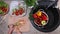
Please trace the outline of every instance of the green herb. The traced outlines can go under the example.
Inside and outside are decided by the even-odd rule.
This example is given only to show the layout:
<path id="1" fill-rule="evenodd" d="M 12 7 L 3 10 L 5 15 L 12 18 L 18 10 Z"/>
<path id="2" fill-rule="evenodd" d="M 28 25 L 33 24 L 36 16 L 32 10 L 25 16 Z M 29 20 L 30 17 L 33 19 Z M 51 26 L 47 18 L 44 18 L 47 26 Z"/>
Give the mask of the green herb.
<path id="1" fill-rule="evenodd" d="M 7 5 L 4 1 L 0 1 L 0 7 L 4 7 L 3 6 L 7 8 L 8 7 L 8 3 Z"/>
<path id="2" fill-rule="evenodd" d="M 36 1 L 37 0 L 24 0 L 28 7 L 29 6 L 34 6 Z"/>
<path id="3" fill-rule="evenodd" d="M 34 20 L 33 16 L 32 18 L 33 12 L 32 10 L 29 14 L 29 18 L 30 20 Z"/>

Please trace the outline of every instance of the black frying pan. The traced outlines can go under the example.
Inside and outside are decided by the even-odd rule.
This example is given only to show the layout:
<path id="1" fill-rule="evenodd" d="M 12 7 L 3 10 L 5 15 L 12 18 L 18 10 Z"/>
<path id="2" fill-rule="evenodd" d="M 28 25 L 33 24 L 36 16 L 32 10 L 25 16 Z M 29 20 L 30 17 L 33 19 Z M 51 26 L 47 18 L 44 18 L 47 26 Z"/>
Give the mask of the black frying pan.
<path id="1" fill-rule="evenodd" d="M 54 31 L 59 26 L 59 22 L 58 21 L 59 21 L 59 13 L 58 12 L 59 10 L 57 8 L 49 7 L 49 9 L 46 9 L 44 6 L 37 6 L 37 7 L 33 7 L 30 13 L 30 16 L 29 17 L 31 17 L 31 18 L 29 18 L 32 24 L 38 30 L 43 32 L 51 32 Z M 31 15 L 40 9 L 43 9 L 46 13 L 48 15 L 49 18 L 48 24 L 43 27 L 40 27 L 38 25 L 35 24 Z M 31 19 L 32 18 L 32 19 Z"/>

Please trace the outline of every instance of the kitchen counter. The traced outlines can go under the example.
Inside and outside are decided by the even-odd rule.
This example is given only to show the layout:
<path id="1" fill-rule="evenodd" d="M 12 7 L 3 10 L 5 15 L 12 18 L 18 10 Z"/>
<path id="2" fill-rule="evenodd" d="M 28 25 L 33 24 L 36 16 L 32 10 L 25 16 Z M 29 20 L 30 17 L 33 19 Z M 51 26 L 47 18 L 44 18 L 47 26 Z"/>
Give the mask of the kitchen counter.
<path id="1" fill-rule="evenodd" d="M 21 33 L 24 34 L 60 34 L 60 26 L 54 31 L 53 32 L 45 33 L 39 31 L 33 27 L 31 23 L 30 24 L 30 31 Z M 6 23 L 5 23 L 1 25 L 0 28 L 0 34 L 3 34 L 4 31 L 4 34 L 7 34 L 7 27 Z M 26 16 L 28 17 L 30 12 L 30 8 L 29 10 L 28 8 Z M 58 6 L 56 6 L 60 8 L 60 3 L 59 5 L 60 1 L 60 0 L 58 2 Z M 1 32 L 2 29 L 3 32 Z M 14 32 L 13 34 L 15 34 Z M 59 11 L 59 13 L 60 13 L 60 12 Z"/>

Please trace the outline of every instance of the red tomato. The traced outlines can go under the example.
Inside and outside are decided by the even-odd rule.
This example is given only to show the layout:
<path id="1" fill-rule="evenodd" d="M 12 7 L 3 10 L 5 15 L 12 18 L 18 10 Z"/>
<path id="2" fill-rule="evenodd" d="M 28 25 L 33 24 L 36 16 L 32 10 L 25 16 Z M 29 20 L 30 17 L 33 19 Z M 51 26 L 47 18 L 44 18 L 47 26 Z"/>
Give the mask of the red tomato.
<path id="1" fill-rule="evenodd" d="M 22 15 L 24 11 L 23 8 L 20 8 L 19 10 L 19 14 Z"/>
<path id="2" fill-rule="evenodd" d="M 47 20 L 47 16 L 46 15 L 42 15 L 42 19 L 45 20 Z"/>
<path id="3" fill-rule="evenodd" d="M 5 7 L 3 12 L 7 12 L 7 7 L 6 9 Z"/>
<path id="4" fill-rule="evenodd" d="M 22 15 L 22 11 L 20 10 L 19 9 L 19 14 Z"/>
<path id="5" fill-rule="evenodd" d="M 33 18 L 38 18 L 37 14 L 33 14 Z"/>
<path id="6" fill-rule="evenodd" d="M 1 10 L 4 11 L 4 9 L 5 8 L 1 7 Z"/>
<path id="7" fill-rule="evenodd" d="M 7 12 L 7 8 L 3 7 L 1 7 L 1 9 L 3 12 Z"/>
<path id="8" fill-rule="evenodd" d="M 18 9 L 20 10 L 16 9 L 15 10 L 12 14 L 13 16 L 15 13 L 16 16 L 21 15 L 22 15 L 23 11 L 24 12 L 23 8 Z"/>
<path id="9" fill-rule="evenodd" d="M 15 13 L 16 16 L 20 15 L 19 14 L 18 10 L 16 10 Z"/>

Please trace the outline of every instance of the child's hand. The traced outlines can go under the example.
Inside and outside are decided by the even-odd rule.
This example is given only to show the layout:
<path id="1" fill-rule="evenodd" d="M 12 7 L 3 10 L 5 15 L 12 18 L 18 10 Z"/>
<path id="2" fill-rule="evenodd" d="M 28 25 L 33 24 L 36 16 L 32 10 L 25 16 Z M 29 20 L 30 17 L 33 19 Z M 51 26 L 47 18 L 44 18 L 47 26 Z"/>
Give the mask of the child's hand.
<path id="1" fill-rule="evenodd" d="M 14 29 L 14 25 L 9 25 L 9 30 L 8 30 L 8 34 L 12 34 Z M 21 32 L 17 29 L 17 34 L 22 34 L 22 32 Z M 17 27 L 18 28 L 18 27 Z"/>
<path id="2" fill-rule="evenodd" d="M 13 25 L 9 25 L 9 27 L 8 34 L 12 34 L 13 30 L 14 30 L 14 26 Z"/>

